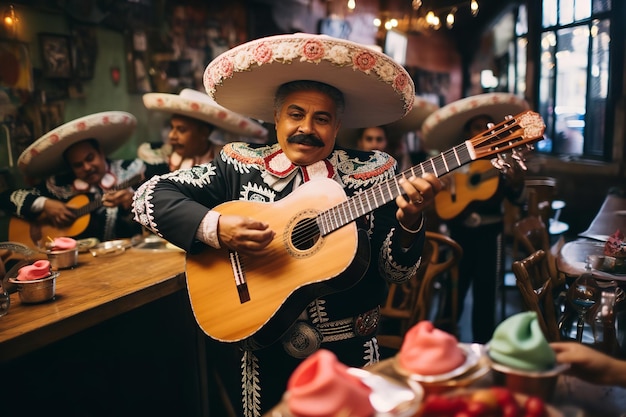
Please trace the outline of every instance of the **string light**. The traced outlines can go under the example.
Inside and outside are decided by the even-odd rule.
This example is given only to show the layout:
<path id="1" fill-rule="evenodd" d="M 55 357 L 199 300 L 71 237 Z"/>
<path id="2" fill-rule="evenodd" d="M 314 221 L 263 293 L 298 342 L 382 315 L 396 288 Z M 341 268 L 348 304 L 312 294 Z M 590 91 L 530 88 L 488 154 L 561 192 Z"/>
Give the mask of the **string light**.
<path id="1" fill-rule="evenodd" d="M 426 12 L 423 18 L 428 26 L 436 30 L 441 27 L 441 20 L 439 16 L 445 15 L 446 27 L 450 29 L 453 27 L 456 21 L 456 15 L 460 7 L 469 5 L 470 11 L 473 17 L 477 16 L 479 9 L 478 0 L 469 0 L 467 1 L 460 2 L 455 5 L 438 9 L 431 9 Z M 412 0 L 412 8 L 417 11 L 424 8 L 423 1 L 421 0 Z"/>
<path id="2" fill-rule="evenodd" d="M 14 36 L 17 30 L 17 25 L 19 20 L 15 12 L 13 5 L 9 5 L 8 9 L 6 10 L 2 19 L 2 23 L 6 31 L 9 35 Z"/>

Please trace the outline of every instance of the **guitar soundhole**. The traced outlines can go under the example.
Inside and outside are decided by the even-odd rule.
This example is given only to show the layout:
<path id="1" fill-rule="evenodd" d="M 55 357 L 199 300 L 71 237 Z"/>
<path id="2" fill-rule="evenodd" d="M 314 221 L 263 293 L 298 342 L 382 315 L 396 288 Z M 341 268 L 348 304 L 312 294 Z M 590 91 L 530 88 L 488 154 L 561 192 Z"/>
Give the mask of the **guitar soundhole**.
<path id="1" fill-rule="evenodd" d="M 319 229 L 314 219 L 307 219 L 297 222 L 291 235 L 291 242 L 293 246 L 299 250 L 306 251 L 314 247 L 319 239 L 320 235 Z"/>
<path id="2" fill-rule="evenodd" d="M 470 176 L 470 185 L 474 186 L 478 185 L 481 181 L 481 175 L 479 174 L 474 174 Z"/>
<path id="3" fill-rule="evenodd" d="M 290 220 L 286 229 L 287 236 L 285 236 L 286 249 L 292 256 L 300 258 L 310 256 L 317 252 L 320 248 L 323 241 L 320 231 L 316 221 L 316 217 L 317 213 L 310 210 L 300 212 L 300 213 Z"/>

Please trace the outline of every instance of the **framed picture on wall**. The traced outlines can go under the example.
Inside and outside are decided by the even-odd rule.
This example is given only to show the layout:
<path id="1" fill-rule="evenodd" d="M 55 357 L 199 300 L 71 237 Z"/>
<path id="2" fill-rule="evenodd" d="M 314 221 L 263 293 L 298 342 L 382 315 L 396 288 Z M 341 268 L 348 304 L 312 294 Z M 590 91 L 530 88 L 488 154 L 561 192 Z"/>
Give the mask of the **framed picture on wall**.
<path id="1" fill-rule="evenodd" d="M 71 42 L 71 59 L 73 70 L 73 75 L 82 80 L 88 80 L 93 79 L 96 60 L 98 52 L 98 45 L 96 35 L 96 28 L 92 26 L 82 25 L 75 25 L 71 31 L 72 35 Z"/>
<path id="2" fill-rule="evenodd" d="M 39 39 L 42 56 L 42 75 L 47 78 L 70 78 L 72 74 L 71 51 L 70 37 L 65 35 L 46 33 L 39 33 Z"/>

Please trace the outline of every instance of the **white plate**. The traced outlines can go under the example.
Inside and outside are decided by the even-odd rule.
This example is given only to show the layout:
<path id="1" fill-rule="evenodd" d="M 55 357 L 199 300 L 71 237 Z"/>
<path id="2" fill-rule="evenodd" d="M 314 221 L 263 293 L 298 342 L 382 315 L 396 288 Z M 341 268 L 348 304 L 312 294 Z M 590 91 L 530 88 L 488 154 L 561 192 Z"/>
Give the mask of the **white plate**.
<path id="1" fill-rule="evenodd" d="M 476 350 L 471 348 L 471 345 L 460 343 L 458 343 L 459 348 L 461 348 L 465 355 L 465 362 L 458 367 L 448 372 L 442 374 L 428 375 L 423 375 L 409 372 L 401 367 L 398 362 L 397 355 L 394 359 L 394 366 L 397 372 L 417 382 L 434 383 L 452 379 L 461 375 L 477 365 L 481 356 Z"/>
<path id="2" fill-rule="evenodd" d="M 352 375 L 357 377 L 366 385 L 372 389 L 369 398 L 373 408 L 376 412 L 375 416 L 400 417 L 407 417 L 414 416 L 418 410 L 424 398 L 424 389 L 420 384 L 409 381 L 404 384 L 400 384 L 393 380 L 359 368 L 348 368 L 347 372 Z"/>

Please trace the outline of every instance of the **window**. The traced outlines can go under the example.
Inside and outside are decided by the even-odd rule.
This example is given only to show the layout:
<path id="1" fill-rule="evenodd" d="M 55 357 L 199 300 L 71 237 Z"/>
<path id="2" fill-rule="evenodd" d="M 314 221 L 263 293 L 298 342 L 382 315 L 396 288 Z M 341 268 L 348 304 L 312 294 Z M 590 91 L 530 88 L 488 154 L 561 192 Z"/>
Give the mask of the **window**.
<path id="1" fill-rule="evenodd" d="M 611 48 L 611 0 L 542 0 L 539 54 L 538 109 L 546 124 L 546 140 L 539 142 L 537 148 L 541 152 L 582 158 L 609 159 L 611 148 L 606 141 L 609 122 L 606 110 L 609 97 L 609 64 Z M 525 86 L 525 65 L 528 25 L 526 9 L 520 5 L 515 30 L 516 43 L 510 47 L 516 50 L 515 68 L 508 70 L 514 73 L 514 93 L 523 94 L 529 86 Z"/>

